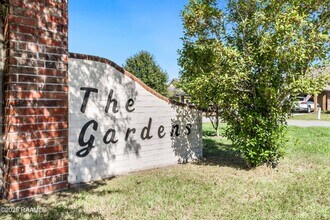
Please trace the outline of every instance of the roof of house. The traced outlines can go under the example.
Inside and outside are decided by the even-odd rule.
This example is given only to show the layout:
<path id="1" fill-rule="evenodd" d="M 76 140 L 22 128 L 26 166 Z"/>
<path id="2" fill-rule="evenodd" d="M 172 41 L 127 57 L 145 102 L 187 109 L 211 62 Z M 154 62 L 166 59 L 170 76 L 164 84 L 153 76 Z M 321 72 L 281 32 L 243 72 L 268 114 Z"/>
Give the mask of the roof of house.
<path id="1" fill-rule="evenodd" d="M 175 79 L 173 79 L 170 83 L 168 87 L 168 91 L 169 91 L 175 94 L 176 95 L 181 95 L 179 96 L 186 95 L 186 93 L 180 88 L 175 87 L 175 83 L 179 80 Z"/>
<path id="2" fill-rule="evenodd" d="M 317 76 L 320 72 L 327 72 L 330 76 L 330 66 L 327 66 L 322 68 L 316 69 L 313 71 L 313 76 Z M 330 83 L 329 81 L 328 86 L 327 84 L 323 90 L 324 91 L 330 91 Z"/>
<path id="3" fill-rule="evenodd" d="M 330 91 L 330 85 L 328 85 L 322 90 L 326 91 Z"/>

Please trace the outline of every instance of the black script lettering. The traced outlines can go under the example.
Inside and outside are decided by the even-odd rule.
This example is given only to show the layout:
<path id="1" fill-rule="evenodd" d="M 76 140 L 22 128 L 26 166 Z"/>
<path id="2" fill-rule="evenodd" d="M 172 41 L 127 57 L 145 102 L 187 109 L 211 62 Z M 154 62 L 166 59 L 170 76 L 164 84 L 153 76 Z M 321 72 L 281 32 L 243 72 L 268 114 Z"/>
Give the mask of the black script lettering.
<path id="1" fill-rule="evenodd" d="M 132 133 L 134 134 L 136 131 L 136 129 L 135 128 L 129 129 L 131 128 L 128 128 L 125 136 L 125 140 L 127 143 L 129 135 Z"/>
<path id="2" fill-rule="evenodd" d="M 130 109 L 130 106 L 131 108 L 134 104 L 134 100 L 133 99 L 129 99 L 126 104 L 125 108 L 127 112 L 132 112 L 136 109 L 134 108 Z"/>
<path id="3" fill-rule="evenodd" d="M 148 126 L 144 127 L 141 132 L 141 139 L 143 140 L 148 139 L 150 139 L 154 136 L 150 135 L 150 131 L 152 122 L 152 118 L 149 118 Z"/>
<path id="4" fill-rule="evenodd" d="M 85 111 L 88 101 L 89 97 L 91 92 L 98 93 L 98 89 L 89 87 L 81 87 L 80 90 L 86 91 L 84 96 L 82 105 L 80 110 L 81 110 L 82 113 L 85 113 Z"/>
<path id="5" fill-rule="evenodd" d="M 166 134 L 167 133 L 163 133 L 165 129 L 164 126 L 161 125 L 158 130 L 158 136 L 159 138 L 163 138 Z"/>
<path id="6" fill-rule="evenodd" d="M 192 125 L 191 124 L 187 124 L 186 126 L 186 130 L 188 130 L 184 133 L 187 135 L 189 135 L 191 133 L 191 129 Z"/>
<path id="7" fill-rule="evenodd" d="M 78 142 L 80 146 L 85 147 L 85 148 L 82 149 L 77 152 L 76 155 L 79 157 L 84 157 L 88 155 L 90 153 L 91 149 L 95 147 L 94 144 L 95 138 L 92 134 L 90 137 L 88 141 L 84 141 L 84 137 L 87 129 L 92 123 L 93 125 L 92 127 L 94 131 L 97 131 L 98 125 L 98 123 L 94 120 L 92 120 L 88 122 L 83 126 L 79 135 Z M 84 146 L 88 146 L 86 147 Z"/>
<path id="8" fill-rule="evenodd" d="M 113 113 L 117 113 L 119 110 L 117 108 L 118 102 L 117 100 L 113 98 L 113 93 L 115 92 L 111 89 L 109 94 L 108 97 L 106 106 L 105 111 L 107 114 L 109 110 L 109 108 L 111 103 L 113 103 L 112 113 L 113 111 Z"/>
<path id="9" fill-rule="evenodd" d="M 179 125 L 172 125 L 171 137 L 175 136 L 174 135 L 174 132 L 176 136 L 179 136 L 180 135 L 179 130 Z M 174 131 L 175 129 L 175 133 Z"/>
<path id="10" fill-rule="evenodd" d="M 111 129 L 107 130 L 107 131 L 103 139 L 103 142 L 106 144 L 112 143 L 116 143 L 118 142 L 118 138 L 116 141 L 115 139 L 116 131 L 114 129 Z M 110 140 L 107 140 L 109 135 L 110 135 L 111 132 L 111 135 Z"/>

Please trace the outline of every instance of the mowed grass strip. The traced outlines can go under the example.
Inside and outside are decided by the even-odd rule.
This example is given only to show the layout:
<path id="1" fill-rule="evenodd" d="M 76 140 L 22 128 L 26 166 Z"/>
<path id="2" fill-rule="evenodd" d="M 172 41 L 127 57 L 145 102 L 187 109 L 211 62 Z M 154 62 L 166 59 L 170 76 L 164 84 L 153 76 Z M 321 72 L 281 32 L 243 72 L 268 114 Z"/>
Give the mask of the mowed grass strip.
<path id="1" fill-rule="evenodd" d="M 97 182 L 85 187 L 42 197 L 34 200 L 15 204 L 2 204 L 7 207 L 42 207 L 47 211 L 43 213 L 1 213 L 1 219 L 20 219 L 24 218 L 37 219 L 330 219 L 330 213 L 330 128 L 309 128 L 289 127 L 288 132 L 289 142 L 287 148 L 287 154 L 276 169 L 262 166 L 249 170 L 245 169 L 244 162 L 231 148 L 230 142 L 224 138 L 220 139 L 215 137 L 211 124 L 207 123 L 203 125 L 204 137 L 204 159 L 197 163 L 178 165 L 139 172 L 121 176 L 108 180 Z"/>
<path id="2" fill-rule="evenodd" d="M 305 113 L 293 115 L 290 119 L 295 120 L 318 120 L 317 118 L 317 114 L 313 112 L 314 113 Z M 321 113 L 320 118 L 321 121 L 330 121 L 330 112 L 326 112 L 328 113 Z"/>

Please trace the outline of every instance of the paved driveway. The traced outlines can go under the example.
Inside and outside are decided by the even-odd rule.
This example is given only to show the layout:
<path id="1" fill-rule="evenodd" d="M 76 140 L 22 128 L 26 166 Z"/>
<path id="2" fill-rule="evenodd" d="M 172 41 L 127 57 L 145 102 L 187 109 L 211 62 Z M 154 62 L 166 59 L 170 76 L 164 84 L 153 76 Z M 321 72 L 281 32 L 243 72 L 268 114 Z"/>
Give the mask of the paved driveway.
<path id="1" fill-rule="evenodd" d="M 326 127 L 330 127 L 330 121 L 312 120 L 289 120 L 287 121 L 288 125 L 294 126 L 305 127 L 313 127 L 317 126 Z M 203 117 L 203 123 L 208 122 L 210 122 L 209 118 Z"/>

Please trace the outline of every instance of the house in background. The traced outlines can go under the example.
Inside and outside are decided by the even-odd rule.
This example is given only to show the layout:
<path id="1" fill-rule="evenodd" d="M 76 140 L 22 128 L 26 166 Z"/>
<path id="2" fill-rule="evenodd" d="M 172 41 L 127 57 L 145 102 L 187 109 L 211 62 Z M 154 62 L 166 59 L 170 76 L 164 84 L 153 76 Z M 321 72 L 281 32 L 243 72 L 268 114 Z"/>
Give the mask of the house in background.
<path id="1" fill-rule="evenodd" d="M 184 92 L 181 88 L 178 87 L 178 82 L 180 81 L 176 78 L 172 80 L 168 86 L 168 91 L 170 99 L 171 99 L 178 102 L 189 104 L 190 102 L 189 103 L 190 98 L 188 94 Z M 314 95 L 314 100 L 315 104 L 319 104 L 320 107 L 323 112 L 330 112 L 330 81 L 327 87 L 326 85 L 320 94 Z M 326 71 L 330 74 L 330 66 L 329 66 L 324 70 Z M 318 70 L 317 71 L 316 69 L 315 74 L 317 74 Z M 317 109 L 316 111 L 313 112 L 317 112 Z"/>
<path id="2" fill-rule="evenodd" d="M 329 111 L 330 113 L 330 84 L 326 86 L 323 90 L 317 97 L 317 102 L 320 106 L 322 111 L 324 112 Z"/>
<path id="3" fill-rule="evenodd" d="M 325 86 L 321 93 L 314 97 L 314 99 L 320 106 L 322 111 L 325 112 L 327 111 L 330 112 L 330 81 L 327 86 Z M 327 66 L 325 69 L 326 73 L 327 71 L 330 77 L 330 66 Z"/>
<path id="4" fill-rule="evenodd" d="M 178 84 L 177 86 L 179 80 L 177 79 L 173 79 L 170 83 L 168 87 L 168 91 L 170 99 L 171 99 L 178 102 L 189 104 L 189 96 L 180 88 L 178 88 Z"/>

